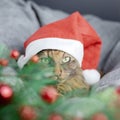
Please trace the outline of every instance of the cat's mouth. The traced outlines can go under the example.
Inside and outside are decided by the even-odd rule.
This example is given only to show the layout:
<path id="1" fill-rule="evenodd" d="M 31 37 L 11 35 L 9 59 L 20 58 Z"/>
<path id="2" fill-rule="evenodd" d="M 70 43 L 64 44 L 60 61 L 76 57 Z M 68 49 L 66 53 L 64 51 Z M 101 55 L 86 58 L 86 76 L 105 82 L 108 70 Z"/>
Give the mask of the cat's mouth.
<path id="1" fill-rule="evenodd" d="M 64 77 L 57 75 L 52 75 L 54 76 L 49 76 L 49 78 L 52 78 L 50 79 L 61 81 L 61 80 L 65 80 L 69 77 Z"/>

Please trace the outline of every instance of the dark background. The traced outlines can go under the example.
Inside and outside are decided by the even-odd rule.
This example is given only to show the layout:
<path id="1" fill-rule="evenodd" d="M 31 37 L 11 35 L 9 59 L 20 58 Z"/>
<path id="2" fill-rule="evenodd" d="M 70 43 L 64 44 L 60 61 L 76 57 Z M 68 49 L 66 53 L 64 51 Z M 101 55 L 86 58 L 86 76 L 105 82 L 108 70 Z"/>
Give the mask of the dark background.
<path id="1" fill-rule="evenodd" d="M 93 14 L 98 16 L 104 19 L 116 21 L 120 21 L 120 0 L 32 0 L 41 5 L 48 6 L 55 9 L 59 9 L 65 11 L 69 13 L 71 13 L 78 10 L 82 14 Z"/>

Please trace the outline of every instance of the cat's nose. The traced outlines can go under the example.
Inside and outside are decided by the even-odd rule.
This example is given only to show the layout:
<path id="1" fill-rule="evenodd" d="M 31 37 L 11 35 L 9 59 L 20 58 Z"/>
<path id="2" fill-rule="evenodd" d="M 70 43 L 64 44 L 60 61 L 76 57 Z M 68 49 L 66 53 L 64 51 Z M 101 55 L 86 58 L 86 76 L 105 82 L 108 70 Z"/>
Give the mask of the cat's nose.
<path id="1" fill-rule="evenodd" d="M 62 70 L 60 67 L 61 66 L 56 65 L 55 70 L 55 75 L 60 76 L 61 76 Z"/>

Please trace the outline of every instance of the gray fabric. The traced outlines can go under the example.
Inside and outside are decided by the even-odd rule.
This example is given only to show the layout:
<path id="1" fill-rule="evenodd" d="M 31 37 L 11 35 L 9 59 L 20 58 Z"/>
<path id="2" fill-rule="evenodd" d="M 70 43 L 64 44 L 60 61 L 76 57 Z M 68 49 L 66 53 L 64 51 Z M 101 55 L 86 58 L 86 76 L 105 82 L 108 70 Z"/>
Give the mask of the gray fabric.
<path id="1" fill-rule="evenodd" d="M 1 0 L 0 3 L 0 43 L 4 43 L 11 49 L 15 49 L 15 48 L 20 50 L 21 52 L 23 48 L 23 42 L 33 33 L 39 28 L 39 24 L 34 12 L 32 8 L 31 2 L 29 2 L 27 3 L 22 0 Z"/>
<path id="2" fill-rule="evenodd" d="M 64 12 L 59 10 L 55 10 L 44 6 L 39 6 L 33 3 L 34 4 L 32 4 L 40 20 L 42 26 L 52 22 L 54 22 L 58 20 L 66 17 L 67 15 L 68 17 L 68 14 Z"/>
<path id="3" fill-rule="evenodd" d="M 120 85 L 120 41 L 117 41 L 116 45 L 114 47 L 109 54 L 107 59 L 105 63 L 104 69 L 105 69 L 109 72 L 106 72 L 106 73 L 99 82 L 95 85 L 94 86 L 96 90 L 100 90 L 107 87 L 111 86 L 115 86 L 115 87 Z"/>
<path id="4" fill-rule="evenodd" d="M 30 1 L 26 2 L 23 0 L 1 0 L 0 5 L 0 43 L 4 43 L 11 49 L 17 48 L 18 49 L 22 51 L 23 51 L 23 44 L 26 39 L 32 34 L 41 26 L 50 23 L 68 16 L 68 14 L 58 10 L 54 10 L 46 7 L 40 6 Z M 120 64 L 119 60 L 120 58 L 119 54 L 120 50 L 120 41 L 119 43 L 120 37 L 120 33 L 119 35 L 120 29 L 120 23 L 103 20 L 95 16 L 89 15 L 84 15 L 85 19 L 91 24 L 102 39 L 103 44 L 102 49 L 100 63 L 98 68 L 107 74 L 101 79 L 101 81 L 97 84 L 93 86 L 98 90 L 107 86 L 112 85 L 116 86 L 116 85 L 120 84 L 120 74 L 119 76 L 120 70 Z"/>

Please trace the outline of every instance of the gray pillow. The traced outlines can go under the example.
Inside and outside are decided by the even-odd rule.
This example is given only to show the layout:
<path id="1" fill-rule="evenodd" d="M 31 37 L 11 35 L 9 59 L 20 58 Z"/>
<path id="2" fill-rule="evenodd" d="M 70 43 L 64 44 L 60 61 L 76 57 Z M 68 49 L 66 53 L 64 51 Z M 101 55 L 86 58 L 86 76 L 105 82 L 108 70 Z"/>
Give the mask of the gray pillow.
<path id="1" fill-rule="evenodd" d="M 26 39 L 34 32 L 40 27 L 38 26 L 40 26 L 34 11 L 32 8 L 31 2 L 26 2 L 23 0 L 1 0 L 0 3 L 0 43 L 4 43 L 11 49 L 17 49 L 21 51 L 23 51 L 23 44 Z"/>

